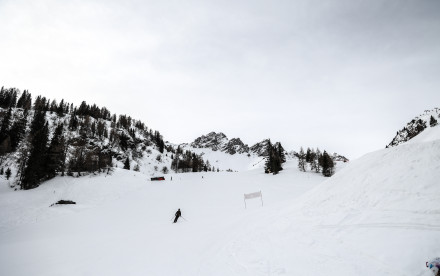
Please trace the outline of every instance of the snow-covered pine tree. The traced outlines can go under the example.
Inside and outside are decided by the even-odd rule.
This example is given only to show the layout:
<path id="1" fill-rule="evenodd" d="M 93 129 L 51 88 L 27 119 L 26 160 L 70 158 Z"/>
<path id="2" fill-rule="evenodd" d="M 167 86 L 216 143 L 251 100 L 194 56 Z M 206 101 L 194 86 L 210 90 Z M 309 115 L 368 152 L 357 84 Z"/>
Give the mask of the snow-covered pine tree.
<path id="1" fill-rule="evenodd" d="M 431 114 L 430 121 L 430 126 L 433 127 L 437 125 L 437 121 Z"/>
<path id="2" fill-rule="evenodd" d="M 306 170 L 306 166 L 305 168 L 306 162 L 306 154 L 304 152 L 303 147 L 301 147 L 299 152 L 297 156 L 298 158 L 298 166 L 299 170 L 305 172 Z"/>
<path id="3" fill-rule="evenodd" d="M 314 150 L 313 153 L 313 159 L 311 163 L 311 169 L 317 173 L 319 173 L 321 169 L 319 162 L 319 160 L 321 157 L 321 153 L 318 147 L 315 152 Z"/>

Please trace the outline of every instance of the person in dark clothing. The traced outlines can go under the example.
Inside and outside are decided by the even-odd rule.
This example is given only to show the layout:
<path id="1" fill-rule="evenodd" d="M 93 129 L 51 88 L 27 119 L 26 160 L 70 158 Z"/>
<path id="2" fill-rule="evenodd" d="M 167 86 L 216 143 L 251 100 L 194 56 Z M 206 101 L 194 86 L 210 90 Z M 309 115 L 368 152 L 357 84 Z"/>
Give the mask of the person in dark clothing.
<path id="1" fill-rule="evenodd" d="M 181 215 L 180 207 L 176 213 L 175 212 L 175 217 L 174 222 L 175 224 L 178 220 L 178 219 Z"/>

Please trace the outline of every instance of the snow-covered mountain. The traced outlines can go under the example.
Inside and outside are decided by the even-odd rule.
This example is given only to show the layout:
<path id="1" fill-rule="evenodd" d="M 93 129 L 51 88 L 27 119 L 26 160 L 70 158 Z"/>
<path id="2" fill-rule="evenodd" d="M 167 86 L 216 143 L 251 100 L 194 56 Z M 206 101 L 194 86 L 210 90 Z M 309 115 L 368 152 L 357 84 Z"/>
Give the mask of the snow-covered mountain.
<path id="1" fill-rule="evenodd" d="M 212 151 L 222 150 L 226 145 L 228 141 L 228 139 L 225 134 L 221 133 L 211 132 L 209 134 L 196 138 L 194 142 L 191 143 L 191 146 L 195 148 L 208 148 L 214 150 Z"/>
<path id="2" fill-rule="evenodd" d="M 396 135 L 393 139 L 386 147 L 393 147 L 399 145 L 408 141 L 413 138 L 426 129 L 432 127 L 436 126 L 440 117 L 440 108 L 435 108 L 431 110 L 425 110 L 421 115 L 417 116 L 409 122 L 407 124 L 404 128 L 398 131 Z"/>
<path id="3" fill-rule="evenodd" d="M 220 132 L 210 132 L 209 134 L 196 138 L 194 142 L 190 143 L 190 146 L 194 148 L 204 148 L 211 149 L 214 151 L 221 151 L 233 155 L 237 153 L 242 154 L 253 153 L 259 156 L 264 156 L 266 149 L 268 138 L 250 147 L 246 144 L 239 138 L 235 138 L 229 139 L 224 133 Z"/>

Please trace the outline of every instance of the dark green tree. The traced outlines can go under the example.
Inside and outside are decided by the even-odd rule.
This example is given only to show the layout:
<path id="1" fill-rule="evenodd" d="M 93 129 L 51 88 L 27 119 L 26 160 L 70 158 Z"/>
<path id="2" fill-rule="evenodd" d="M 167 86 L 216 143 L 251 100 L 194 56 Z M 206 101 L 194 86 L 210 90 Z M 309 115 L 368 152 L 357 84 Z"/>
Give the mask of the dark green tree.
<path id="1" fill-rule="evenodd" d="M 312 160 L 311 149 L 309 148 L 307 148 L 306 155 L 305 159 L 307 163 L 310 163 Z"/>
<path id="2" fill-rule="evenodd" d="M 9 130 L 11 121 L 12 113 L 12 108 L 9 108 L 2 120 L 0 130 L 0 141 L 6 138 L 9 134 Z"/>
<path id="3" fill-rule="evenodd" d="M 322 168 L 322 174 L 327 177 L 329 177 L 333 175 L 334 169 L 334 164 L 333 160 L 328 154 L 325 150 L 323 154 L 321 157 L 321 163 L 320 161 Z"/>
<path id="4" fill-rule="evenodd" d="M 17 148 L 20 142 L 21 142 L 25 135 L 26 124 L 27 122 L 26 117 L 21 117 L 23 118 L 17 118 L 12 125 L 9 132 L 10 137 L 11 141 L 11 150 L 15 152 Z"/>
<path id="5" fill-rule="evenodd" d="M 273 162 L 274 164 L 273 155 L 273 147 L 269 138 L 266 145 L 266 155 L 267 153 L 265 164 L 265 168 L 264 166 L 265 173 L 273 173 Z"/>
<path id="6" fill-rule="evenodd" d="M 282 170 L 282 165 L 285 161 L 284 150 L 281 145 L 280 143 L 275 143 L 277 144 L 272 145 L 269 138 L 267 142 L 266 147 L 266 154 L 265 173 L 269 173 L 278 174 L 278 172 Z"/>
<path id="7" fill-rule="evenodd" d="M 299 153 L 297 154 L 298 162 L 298 166 L 299 170 L 305 172 L 306 170 L 306 154 L 305 154 L 303 149 L 301 146 Z"/>
<path id="8" fill-rule="evenodd" d="M 6 178 L 8 181 L 12 173 L 10 169 L 11 168 L 7 168 L 6 172 L 5 173 Z"/>
<path id="9" fill-rule="evenodd" d="M 320 167 L 319 163 L 319 159 L 321 155 L 319 148 L 317 148 L 316 151 L 313 151 L 312 149 L 312 158 L 313 158 L 311 162 L 311 170 L 317 172 L 315 173 L 319 173 L 321 168 Z"/>
<path id="10" fill-rule="evenodd" d="M 43 179 L 47 177 L 45 170 L 44 170 L 46 158 L 48 137 L 48 126 L 46 122 L 41 129 L 31 129 L 32 137 L 30 154 L 23 172 L 21 177 L 20 184 L 21 188 L 25 190 L 29 189 L 36 188 Z M 40 123 L 36 122 L 32 125 L 39 125 Z M 36 118 L 40 118 L 37 115 Z M 43 121 L 45 121 L 44 118 L 43 116 Z"/>
<path id="11" fill-rule="evenodd" d="M 129 157 L 127 157 L 124 163 L 124 165 L 123 169 L 130 170 L 130 162 Z"/>
<path id="12" fill-rule="evenodd" d="M 11 152 L 11 144 L 10 131 L 9 133 L 11 118 L 12 114 L 12 110 L 13 109 L 9 108 L 2 120 L 0 130 L 0 155 L 7 154 L 5 153 Z"/>
<path id="13" fill-rule="evenodd" d="M 430 121 L 430 126 L 433 127 L 437 125 L 437 121 L 431 114 Z"/>
<path id="14" fill-rule="evenodd" d="M 276 144 L 278 144 L 277 151 L 279 158 L 281 162 L 281 164 L 286 162 L 285 151 L 280 142 L 278 143 Z M 280 167 L 280 170 L 282 170 L 282 167 Z"/>
<path id="15" fill-rule="evenodd" d="M 45 167 L 47 178 L 55 177 L 57 172 L 62 172 L 64 167 L 65 159 L 65 139 L 63 134 L 64 126 L 61 122 L 56 128 L 54 132 L 53 137 L 48 148 L 47 152 L 47 156 L 45 164 Z"/>
<path id="16" fill-rule="evenodd" d="M 60 103 L 56 108 L 55 106 L 57 114 L 57 115 L 61 117 L 63 117 L 65 112 L 65 106 L 63 98 Z"/>

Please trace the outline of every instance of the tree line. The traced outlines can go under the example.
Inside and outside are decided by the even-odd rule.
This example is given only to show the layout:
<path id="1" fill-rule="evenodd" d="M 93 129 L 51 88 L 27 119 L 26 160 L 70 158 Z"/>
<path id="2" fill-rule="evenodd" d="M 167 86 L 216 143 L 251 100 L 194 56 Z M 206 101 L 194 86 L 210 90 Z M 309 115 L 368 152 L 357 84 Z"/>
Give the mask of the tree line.
<path id="1" fill-rule="evenodd" d="M 280 142 L 278 142 L 272 145 L 272 144 L 269 138 L 267 141 L 265 155 L 266 160 L 264 169 L 265 173 L 279 174 L 277 173 L 282 170 L 283 170 L 282 165 L 282 164 L 286 162 L 285 151 Z"/>
<path id="2" fill-rule="evenodd" d="M 334 171 L 335 163 L 329 154 L 325 150 L 322 154 L 318 147 L 316 150 L 308 148 L 306 152 L 304 150 L 302 146 L 299 152 L 295 153 L 295 155 L 298 159 L 298 166 L 299 170 L 305 172 L 309 166 L 310 170 L 318 173 L 322 173 L 324 176 L 329 177 L 333 175 Z"/>
<path id="3" fill-rule="evenodd" d="M 202 157 L 188 150 L 184 152 L 179 145 L 175 153 L 171 156 L 172 160 L 171 165 L 171 169 L 177 172 L 188 172 L 215 171 L 215 168 L 209 162 L 209 160 L 204 161 Z M 218 167 L 216 171 L 219 171 Z"/>

